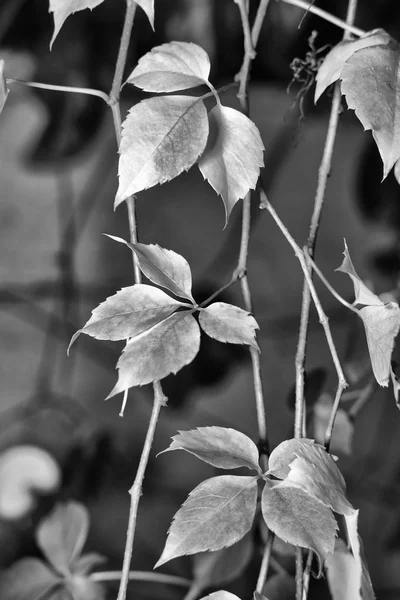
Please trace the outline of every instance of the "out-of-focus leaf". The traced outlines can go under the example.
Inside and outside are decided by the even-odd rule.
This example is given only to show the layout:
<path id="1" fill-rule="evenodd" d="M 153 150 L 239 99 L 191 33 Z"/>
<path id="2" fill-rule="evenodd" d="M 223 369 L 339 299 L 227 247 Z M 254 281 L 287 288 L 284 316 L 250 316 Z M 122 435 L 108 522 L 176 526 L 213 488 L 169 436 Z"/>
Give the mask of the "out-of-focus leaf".
<path id="1" fill-rule="evenodd" d="M 321 66 L 318 71 L 316 78 L 315 103 L 330 84 L 338 80 L 347 61 L 354 53 L 361 49 L 378 45 L 386 45 L 393 39 L 382 29 L 376 29 L 355 40 L 345 40 L 337 44 L 326 56 Z"/>
<path id="2" fill-rule="evenodd" d="M 146 14 L 153 29 L 154 31 L 154 0 L 134 0 L 142 9 Z"/>
<path id="3" fill-rule="evenodd" d="M 0 114 L 1 114 L 8 96 L 9 92 L 6 81 L 4 73 L 4 67 L 5 65 L 4 60 L 0 60 Z"/>
<path id="4" fill-rule="evenodd" d="M 201 600 L 239 600 L 241 599 L 237 596 L 231 593 L 224 590 L 220 590 L 216 592 L 214 592 L 202 598 Z"/>
<path id="5" fill-rule="evenodd" d="M 189 431 L 180 431 L 178 435 L 173 436 L 171 444 L 164 452 L 175 450 L 185 450 L 202 460 L 218 468 L 228 469 L 232 469 L 240 467 L 246 467 L 253 470 L 260 471 L 259 462 L 259 453 L 257 448 L 253 441 L 246 435 L 234 429 L 212 426 L 210 427 L 202 427 Z"/>
<path id="6" fill-rule="evenodd" d="M 289 573 L 284 572 L 274 574 L 267 579 L 263 589 L 263 597 L 269 600 L 293 600 L 295 597 L 296 586 L 294 577 Z"/>
<path id="7" fill-rule="evenodd" d="M 104 563 L 107 559 L 103 555 L 96 553 L 89 553 L 84 555 L 77 558 L 71 565 L 71 572 L 77 575 L 86 575 L 92 571 L 96 567 Z"/>
<path id="8" fill-rule="evenodd" d="M 148 92 L 173 92 L 191 88 L 207 83 L 210 71 L 210 62 L 207 53 L 199 46 L 193 43 L 174 41 L 154 48 L 140 59 L 138 64 L 126 81 Z"/>
<path id="9" fill-rule="evenodd" d="M 313 550 L 318 555 L 320 571 L 328 553 L 334 551 L 335 538 L 337 529 L 337 524 L 331 510 L 301 489 L 296 487 L 281 487 L 270 481 L 266 481 L 262 494 L 261 504 L 263 517 L 268 527 L 283 540 L 292 544 Z"/>
<path id="10" fill-rule="evenodd" d="M 251 528 L 254 518 L 257 501 L 257 477 L 245 477 L 226 475 L 205 480 L 191 492 L 185 502 L 176 514 L 169 530 L 165 548 L 155 568 L 174 558 L 184 555 L 207 551 L 215 551 L 238 542 Z"/>
<path id="11" fill-rule="evenodd" d="M 163 378 L 171 373 L 175 373 L 193 360 L 198 352 L 200 344 L 200 329 L 194 317 L 186 312 L 181 312 L 172 315 L 157 325 L 136 337 L 127 344 L 117 363 L 118 375 L 117 383 L 109 395 L 107 399 L 133 386 L 144 385 Z"/>
<path id="12" fill-rule="evenodd" d="M 299 439 L 294 439 L 286 440 L 277 446 L 272 452 L 269 459 L 269 467 L 268 474 L 272 475 L 280 479 L 284 479 L 290 472 L 290 463 L 294 461 L 296 457 L 296 453 L 304 446 L 314 445 L 314 440 L 305 438 Z"/>
<path id="13" fill-rule="evenodd" d="M 192 276 L 190 267 L 187 261 L 180 255 L 171 250 L 163 248 L 156 244 L 144 244 L 138 243 L 134 244 L 127 242 L 120 237 L 108 235 L 111 239 L 127 245 L 138 257 L 140 268 L 143 273 L 150 281 L 167 289 L 179 297 L 188 299 L 190 302 L 195 303 L 192 294 Z"/>
<path id="14" fill-rule="evenodd" d="M 229 107 L 218 105 L 210 111 L 209 115 L 211 132 L 209 144 L 198 162 L 199 168 L 203 176 L 221 197 L 224 203 L 227 221 L 234 206 L 239 199 L 244 198 L 251 189 L 255 189 L 263 162 L 263 156 L 264 146 L 259 131 L 253 122 L 240 112 Z"/>
<path id="15" fill-rule="evenodd" d="M 360 579 L 357 575 L 357 570 L 356 561 L 354 557 L 347 549 L 343 540 L 339 538 L 336 541 L 334 554 L 330 554 L 326 560 L 326 565 L 327 579 L 331 595 L 333 600 L 362 600 L 360 585 Z"/>
<path id="16" fill-rule="evenodd" d="M 73 335 L 68 350 L 80 334 L 84 333 L 100 340 L 121 340 L 137 336 L 156 325 L 168 317 L 180 307 L 185 305 L 172 298 L 157 288 L 143 284 L 136 284 L 118 291 L 115 295 L 109 297 L 92 311 L 92 315 L 84 327 Z"/>
<path id="17" fill-rule="evenodd" d="M 345 516 L 346 527 L 350 546 L 355 560 L 354 571 L 354 576 L 359 583 L 363 600 L 375 600 L 375 596 L 369 574 L 364 554 L 362 541 L 358 533 L 358 516 L 359 510 Z"/>
<path id="18" fill-rule="evenodd" d="M 358 51 L 348 59 L 341 73 L 342 84 L 341 89 L 346 98 L 349 109 L 354 109 L 365 130 L 371 130 L 379 150 L 383 163 L 383 177 L 385 178 L 400 158 L 400 114 L 399 73 L 398 66 L 400 55 L 399 45 L 391 43 L 389 45 L 368 47 Z"/>
<path id="19" fill-rule="evenodd" d="M 237 543 L 227 548 L 212 552 L 199 553 L 193 557 L 194 565 L 193 571 L 195 580 L 202 589 L 209 587 L 215 587 L 232 581 L 239 577 L 248 565 L 252 557 L 254 549 L 254 545 L 251 537 L 251 533 L 248 533 Z"/>
<path id="20" fill-rule="evenodd" d="M 35 558 L 26 558 L 17 562 L 7 570 L 0 573 L 0 596 L 2 600 L 45 600 L 52 591 L 56 590 L 58 586 L 62 585 L 62 580 L 41 561 Z"/>
<path id="21" fill-rule="evenodd" d="M 57 490 L 61 480 L 61 471 L 59 466 L 52 456 L 44 449 L 31 445 L 19 445 L 7 449 L 0 454 L 0 518 L 7 520 L 19 519 L 25 517 L 36 505 L 35 492 L 48 493 Z"/>
<path id="22" fill-rule="evenodd" d="M 92 580 L 88 577 L 78 575 L 74 575 L 66 581 L 66 587 L 71 593 L 74 600 L 105 600 L 106 596 L 106 590 L 101 584 Z"/>
<path id="23" fill-rule="evenodd" d="M 49 11 L 53 13 L 54 19 L 54 32 L 50 44 L 50 50 L 65 21 L 71 14 L 86 9 L 92 9 L 98 6 L 104 2 L 104 0 L 50 0 L 50 6 Z"/>
<path id="24" fill-rule="evenodd" d="M 142 101 L 134 106 L 130 111 L 122 126 L 122 136 L 120 146 L 119 173 L 119 185 L 115 201 L 115 207 L 131 195 L 143 190 L 170 180 L 191 167 L 202 153 L 206 145 L 209 128 L 206 108 L 202 100 L 194 97 L 176 95 L 156 97 Z"/>
<path id="25" fill-rule="evenodd" d="M 339 408 L 336 415 L 334 427 L 330 447 L 332 454 L 341 453 L 347 455 L 351 455 L 352 451 L 352 445 L 354 430 L 354 426 L 349 417 L 347 412 Z M 313 417 L 313 433 L 317 442 L 322 444 L 324 441 L 325 433 L 330 417 L 333 403 L 331 397 L 327 394 L 323 394 L 314 406 Z"/>
<path id="26" fill-rule="evenodd" d="M 71 564 L 75 561 L 80 554 L 86 541 L 89 528 L 89 517 L 86 508 L 81 504 L 74 502 L 69 502 L 66 504 L 59 504 L 55 508 L 47 517 L 43 519 L 38 528 L 36 534 L 37 542 L 47 559 L 57 572 L 66 576 L 70 573 Z"/>
<path id="27" fill-rule="evenodd" d="M 236 306 L 221 302 L 217 302 L 201 310 L 199 318 L 199 322 L 203 330 L 211 337 L 223 342 L 242 344 L 248 344 L 259 350 L 255 337 L 255 330 L 260 328 L 252 315 L 246 311 Z"/>

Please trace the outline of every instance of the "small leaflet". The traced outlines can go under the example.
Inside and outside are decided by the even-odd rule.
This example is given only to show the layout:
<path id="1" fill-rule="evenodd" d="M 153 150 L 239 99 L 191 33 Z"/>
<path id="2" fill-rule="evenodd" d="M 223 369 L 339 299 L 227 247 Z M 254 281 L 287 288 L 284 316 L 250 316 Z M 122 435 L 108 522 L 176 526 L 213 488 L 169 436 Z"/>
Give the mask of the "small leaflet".
<path id="1" fill-rule="evenodd" d="M 50 44 L 50 49 L 52 49 L 53 44 L 65 21 L 71 14 L 86 9 L 93 9 L 103 3 L 105 0 L 50 0 L 49 12 L 52 12 L 54 17 L 54 32 Z"/>
<path id="2" fill-rule="evenodd" d="M 144 100 L 132 107 L 122 126 L 122 136 L 119 151 L 120 155 L 118 172 L 119 178 L 119 185 L 115 201 L 115 208 L 128 197 L 143 190 L 170 180 L 192 167 L 204 150 L 207 142 L 209 127 L 206 107 L 201 99 L 188 96 L 162 96 Z"/>
<path id="3" fill-rule="evenodd" d="M 333 553 L 337 528 L 337 524 L 331 510 L 299 488 L 280 487 L 267 479 L 262 493 L 261 504 L 263 517 L 268 527 L 284 541 L 295 545 L 313 550 L 318 556 L 321 575 L 323 565 L 328 553 Z"/>
<path id="4" fill-rule="evenodd" d="M 4 60 L 0 60 L 0 115 L 3 109 L 9 93 L 9 90 L 7 86 L 6 79 L 4 74 L 4 70 L 5 64 Z"/>
<path id="5" fill-rule="evenodd" d="M 171 373 L 175 373 L 194 360 L 199 350 L 200 344 L 200 329 L 194 317 L 186 312 L 179 312 L 172 315 L 155 326 L 136 337 L 126 345 L 117 363 L 118 375 L 118 382 L 108 396 L 107 399 L 132 387 L 144 385 L 162 379 Z"/>
<path id="6" fill-rule="evenodd" d="M 246 311 L 236 306 L 222 302 L 216 302 L 201 310 L 199 317 L 199 322 L 203 330 L 211 337 L 221 342 L 225 342 L 250 345 L 259 351 L 259 347 L 255 339 L 255 330 L 260 329 L 254 317 Z"/>
<path id="7" fill-rule="evenodd" d="M 179 91 L 207 84 L 210 71 L 210 61 L 206 52 L 199 46 L 193 43 L 174 41 L 154 48 L 140 59 L 136 67 L 126 81 L 145 91 L 154 93 Z"/>
<path id="8" fill-rule="evenodd" d="M 154 0 L 134 0 L 142 9 L 146 14 L 148 18 L 152 28 L 154 31 L 154 18 L 155 14 L 154 5 Z"/>
<path id="9" fill-rule="evenodd" d="M 298 439 L 292 438 L 294 439 L 285 440 L 274 449 L 271 454 L 269 460 L 269 469 L 267 474 L 272 475 L 280 479 L 287 477 L 290 472 L 290 463 L 294 461 L 296 457 L 296 453 L 305 446 L 307 447 L 314 444 L 314 440 L 304 438 Z"/>
<path id="10" fill-rule="evenodd" d="M 248 565 L 253 555 L 254 549 L 254 545 L 250 531 L 240 541 L 229 547 L 213 552 L 208 552 L 196 554 L 193 558 L 193 569 L 194 579 L 198 585 L 203 589 L 210 587 L 215 587 L 233 581 L 239 577 Z"/>
<path id="11" fill-rule="evenodd" d="M 153 286 L 142 284 L 136 284 L 129 287 L 123 288 L 114 295 L 109 297 L 92 311 L 92 315 L 84 327 L 73 335 L 68 350 L 80 334 L 84 333 L 97 339 L 116 341 L 134 337 L 156 325 L 168 317 L 181 306 L 188 306 L 172 298 L 161 290 Z"/>
<path id="12" fill-rule="evenodd" d="M 234 206 L 238 200 L 244 198 L 250 190 L 255 189 L 259 178 L 260 170 L 264 163 L 263 158 L 264 146 L 258 129 L 254 123 L 240 112 L 229 107 L 218 105 L 209 112 L 210 126 L 210 140 L 198 163 L 199 168 L 203 176 L 217 193 L 221 196 L 225 207 L 226 217 L 226 224 Z"/>
<path id="13" fill-rule="evenodd" d="M 351 261 L 346 242 L 345 244 L 345 258 L 342 264 L 337 270 L 347 273 L 351 277 L 353 281 L 355 293 L 355 304 L 360 304 L 365 305 L 358 312 L 359 315 L 363 322 L 366 335 L 371 363 L 374 375 L 379 385 L 387 387 L 389 382 L 391 363 L 391 358 L 395 339 L 399 331 L 400 325 L 400 309 L 396 302 L 390 302 L 385 304 L 374 294 L 368 289 L 358 276 Z"/>
<path id="14" fill-rule="evenodd" d="M 139 265 L 141 270 L 146 277 L 155 284 L 165 288 L 174 294 L 179 297 L 188 299 L 191 303 L 195 303 L 192 294 L 192 276 L 190 267 L 186 259 L 174 251 L 163 248 L 157 244 L 143 244 L 139 243 L 133 244 L 127 242 L 121 238 L 109 235 L 110 238 L 126 245 L 136 254 L 139 260 Z"/>
<path id="15" fill-rule="evenodd" d="M 257 477 L 248 477 L 225 475 L 212 478 L 202 482 L 191 492 L 185 502 L 175 515 L 169 530 L 167 540 L 162 554 L 154 569 L 174 558 L 185 555 L 208 551 L 215 551 L 234 544 L 240 540 L 250 529 L 254 519 L 257 502 Z"/>
<path id="16" fill-rule="evenodd" d="M 164 452 L 176 450 L 184 450 L 192 454 L 203 461 L 212 465 L 217 468 L 232 469 L 240 467 L 244 467 L 261 472 L 258 462 L 259 460 L 259 453 L 256 445 L 248 436 L 234 429 L 221 427 L 212 426 L 210 427 L 200 427 L 195 430 L 187 431 L 180 431 L 178 435 L 173 436 L 171 444 Z"/>
<path id="17" fill-rule="evenodd" d="M 342 84 L 341 89 L 346 98 L 349 109 L 354 109 L 365 130 L 371 130 L 383 162 L 383 178 L 385 178 L 400 158 L 400 76 L 398 68 L 400 53 L 399 45 L 392 43 L 387 46 L 378 46 L 365 48 L 352 55 L 345 65 L 341 74 Z"/>
<path id="18" fill-rule="evenodd" d="M 344 40 L 337 44 L 326 56 L 322 64 L 317 73 L 316 79 L 315 104 L 327 87 L 339 79 L 343 69 L 348 59 L 356 52 L 361 49 L 378 45 L 387 45 L 392 39 L 389 34 L 382 29 L 376 29 L 355 40 Z"/>

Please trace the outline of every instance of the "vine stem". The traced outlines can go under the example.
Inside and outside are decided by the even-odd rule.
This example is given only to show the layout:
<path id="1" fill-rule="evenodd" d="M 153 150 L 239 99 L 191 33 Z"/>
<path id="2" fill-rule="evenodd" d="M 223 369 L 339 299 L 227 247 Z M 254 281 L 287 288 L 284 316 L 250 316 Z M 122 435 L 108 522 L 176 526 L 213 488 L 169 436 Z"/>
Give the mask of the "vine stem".
<path id="1" fill-rule="evenodd" d="M 314 14 L 348 32 L 360 37 L 366 34 L 366 31 L 359 28 L 336 17 L 330 13 L 322 9 L 310 4 L 303 0 L 279 0 L 285 3 L 302 8 L 306 11 Z"/>
<path id="2" fill-rule="evenodd" d="M 9 85 L 14 84 L 21 85 L 27 87 L 35 88 L 54 91 L 59 92 L 63 92 L 81 94 L 95 96 L 100 98 L 107 104 L 109 104 L 109 97 L 106 93 L 96 89 L 81 87 L 75 87 L 41 83 L 40 82 L 28 81 L 12 78 L 6 78 L 6 84 Z"/>
<path id="3" fill-rule="evenodd" d="M 129 581 L 143 581 L 153 583 L 167 584 L 182 587 L 188 587 L 191 585 L 191 581 L 180 577 L 167 574 L 144 571 L 129 571 Z M 105 572 L 98 572 L 90 574 L 90 579 L 95 582 L 105 582 L 118 581 L 121 579 L 122 571 L 107 571 Z"/>

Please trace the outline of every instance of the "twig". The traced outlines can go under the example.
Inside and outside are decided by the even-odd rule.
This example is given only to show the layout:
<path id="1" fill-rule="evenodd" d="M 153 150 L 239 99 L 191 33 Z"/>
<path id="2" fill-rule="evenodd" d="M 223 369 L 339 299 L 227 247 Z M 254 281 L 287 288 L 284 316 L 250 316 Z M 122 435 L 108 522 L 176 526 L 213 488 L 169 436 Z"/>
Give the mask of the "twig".
<path id="1" fill-rule="evenodd" d="M 306 564 L 304 571 L 303 579 L 302 584 L 303 593 L 302 594 L 302 600 L 307 600 L 309 587 L 310 576 L 311 572 L 311 568 L 313 557 L 313 551 L 309 550 L 307 557 Z"/>
<path id="2" fill-rule="evenodd" d="M 296 569 L 295 573 L 296 595 L 296 600 L 303 600 L 302 594 L 303 590 L 303 548 L 299 547 L 295 547 L 295 565 Z"/>
<path id="3" fill-rule="evenodd" d="M 330 13 L 322 9 L 308 3 L 302 0 L 280 0 L 283 2 L 295 6 L 302 8 L 307 11 L 316 15 L 346 31 L 355 35 L 359 37 L 365 35 L 365 31 L 346 22 L 336 17 Z"/>
<path id="4" fill-rule="evenodd" d="M 109 105 L 109 96 L 105 93 L 99 90 L 89 88 L 81 87 L 74 87 L 51 84 L 48 84 L 31 81 L 26 81 L 18 79 L 10 78 L 6 78 L 7 85 L 15 84 L 20 85 L 27 87 L 49 90 L 59 92 L 75 93 L 80 94 L 95 96 L 100 98 Z"/>
<path id="5" fill-rule="evenodd" d="M 263 589 L 265 582 L 267 578 L 271 555 L 272 548 L 274 540 L 274 534 L 272 531 L 268 531 L 268 537 L 265 545 L 264 550 L 263 556 L 257 581 L 256 587 L 256 591 L 260 594 L 262 594 Z"/>
<path id="6" fill-rule="evenodd" d="M 191 581 L 180 577 L 167 574 L 144 571 L 130 571 L 128 576 L 129 581 L 143 581 L 153 583 L 167 584 L 182 587 L 188 587 L 191 585 Z M 95 582 L 102 582 L 119 581 L 122 575 L 121 571 L 107 571 L 105 572 L 98 572 L 90 574 L 90 579 Z"/>

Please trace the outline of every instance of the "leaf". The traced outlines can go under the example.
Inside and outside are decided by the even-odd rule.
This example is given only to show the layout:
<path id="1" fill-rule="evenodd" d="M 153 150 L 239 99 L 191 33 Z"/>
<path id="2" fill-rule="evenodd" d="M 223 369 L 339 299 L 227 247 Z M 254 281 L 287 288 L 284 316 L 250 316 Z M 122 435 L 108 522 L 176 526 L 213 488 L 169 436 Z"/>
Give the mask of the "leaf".
<path id="1" fill-rule="evenodd" d="M 330 509 L 314 498 L 310 496 L 301 489 L 294 487 L 280 487 L 267 480 L 262 493 L 261 504 L 263 517 L 269 529 L 285 541 L 295 545 L 313 550 L 318 556 L 321 571 L 324 562 L 329 552 L 334 552 L 334 547 L 337 524 Z"/>
<path id="2" fill-rule="evenodd" d="M 326 568 L 328 585 L 333 600 L 362 600 L 360 589 L 360 578 L 357 574 L 357 568 L 355 558 L 347 549 L 343 540 L 339 538 L 336 542 L 334 554 L 329 555 L 326 560 Z"/>
<path id="3" fill-rule="evenodd" d="M 347 455 L 351 455 L 352 451 L 352 446 L 354 431 L 354 425 L 349 417 L 347 412 L 339 408 L 336 414 L 335 422 L 330 448 L 333 454 L 340 453 Z M 325 436 L 325 432 L 329 422 L 333 403 L 331 397 L 327 394 L 323 394 L 314 406 L 313 413 L 313 431 L 316 441 L 322 444 Z"/>
<path id="4" fill-rule="evenodd" d="M 200 330 L 198 324 L 191 314 L 180 312 L 172 315 L 157 325 L 136 337 L 127 344 L 117 363 L 118 375 L 118 382 L 108 396 L 107 399 L 133 386 L 144 385 L 162 379 L 171 373 L 175 373 L 193 360 L 198 352 L 200 344 Z"/>
<path id="5" fill-rule="evenodd" d="M 131 109 L 122 127 L 122 136 L 120 145 L 119 174 L 119 186 L 115 201 L 115 208 L 128 197 L 140 191 L 172 179 L 193 165 L 205 148 L 209 131 L 206 107 L 201 99 L 179 95 L 156 97 L 140 102 Z"/>
<path id="6" fill-rule="evenodd" d="M 214 587 L 230 582 L 238 578 L 243 572 L 248 565 L 253 555 L 254 547 L 250 531 L 237 543 L 229 547 L 213 552 L 200 553 L 194 556 L 194 579 L 201 588 Z"/>
<path id="7" fill-rule="evenodd" d="M 0 60 L 0 115 L 3 109 L 9 93 L 9 90 L 7 86 L 6 79 L 4 74 L 4 70 L 5 64 L 4 60 Z"/>
<path id="8" fill-rule="evenodd" d="M 277 446 L 272 452 L 269 459 L 269 469 L 267 473 L 283 480 L 290 473 L 290 464 L 296 457 L 296 452 L 303 448 L 305 446 L 313 445 L 315 441 L 307 438 L 296 439 L 292 439 L 286 440 Z"/>
<path id="9" fill-rule="evenodd" d="M 354 513 L 355 510 L 348 501 L 345 495 L 346 487 L 344 479 L 334 460 L 330 454 L 323 448 L 316 444 L 305 446 L 296 451 L 296 457 L 290 464 L 290 471 L 286 478 L 275 486 L 279 488 L 297 486 L 306 493 L 337 513 L 347 515 Z"/>
<path id="10" fill-rule="evenodd" d="M 378 296 L 368 289 L 366 285 L 362 281 L 358 275 L 351 260 L 346 240 L 344 240 L 345 249 L 343 254 L 345 258 L 340 266 L 336 270 L 347 274 L 351 277 L 354 286 L 355 298 L 354 304 L 370 305 L 379 306 L 384 306 L 384 303 L 380 300 Z"/>
<path id="11" fill-rule="evenodd" d="M 162 554 L 155 568 L 176 557 L 206 551 L 215 551 L 238 542 L 251 528 L 254 518 L 257 501 L 257 477 L 244 477 L 227 475 L 212 478 L 204 481 L 193 490 L 175 516 L 169 530 L 166 544 Z"/>
<path id="12" fill-rule="evenodd" d="M 20 560 L 7 570 L 0 573 L 0 596 L 2 600 L 44 600 L 48 598 L 48 594 L 62 584 L 62 580 L 41 561 L 35 558 L 25 558 Z"/>
<path id="13" fill-rule="evenodd" d="M 234 206 L 239 199 L 244 198 L 251 189 L 255 189 L 263 162 L 263 156 L 264 146 L 259 131 L 254 123 L 240 112 L 229 107 L 218 105 L 209 112 L 210 128 L 215 135 L 210 137 L 210 141 L 205 151 L 198 162 L 199 168 L 203 176 L 218 194 L 222 196 L 225 208 L 227 222 L 230 214 Z"/>
<path id="14" fill-rule="evenodd" d="M 284 571 L 269 576 L 263 587 L 263 595 L 256 599 L 254 594 L 254 600 L 292 600 L 295 598 L 296 588 L 295 578 L 289 573 Z"/>
<path id="15" fill-rule="evenodd" d="M 363 600 L 374 600 L 375 598 L 363 550 L 362 541 L 358 533 L 358 517 L 359 511 L 357 510 L 349 515 L 345 515 L 345 520 L 349 543 L 355 560 L 354 573 L 355 578 L 359 581 Z"/>
<path id="16" fill-rule="evenodd" d="M 106 596 L 105 588 L 101 584 L 94 581 L 88 577 L 78 575 L 74 575 L 66 581 L 66 586 L 72 596 L 73 600 L 105 600 Z"/>
<path id="17" fill-rule="evenodd" d="M 98 6 L 104 2 L 104 0 L 50 0 L 50 5 L 49 12 L 54 13 L 54 32 L 50 44 L 50 49 L 52 49 L 53 44 L 65 21 L 71 14 L 86 9 L 92 9 Z"/>
<path id="18" fill-rule="evenodd" d="M 66 504 L 59 504 L 55 508 L 49 515 L 42 520 L 37 529 L 36 534 L 37 542 L 47 559 L 57 572 L 65 576 L 70 575 L 70 566 L 79 556 L 86 541 L 89 528 L 89 517 L 87 509 L 81 504 L 71 501 Z"/>
<path id="19" fill-rule="evenodd" d="M 259 351 L 259 347 L 255 339 L 255 330 L 260 329 L 254 317 L 246 311 L 236 306 L 222 302 L 217 302 L 201 310 L 199 317 L 199 322 L 203 330 L 211 337 L 221 342 L 225 342 L 250 345 Z"/>
<path id="20" fill-rule="evenodd" d="M 147 278 L 154 283 L 168 289 L 172 293 L 179 297 L 188 299 L 195 304 L 192 294 L 192 276 L 190 267 L 187 261 L 180 255 L 171 250 L 163 248 L 156 244 L 143 244 L 139 243 L 133 244 L 127 242 L 121 238 L 114 236 L 107 236 L 114 240 L 127 245 L 138 257 L 140 269 Z"/>
<path id="21" fill-rule="evenodd" d="M 215 592 L 214 592 L 202 598 L 201 600 L 239 600 L 241 599 L 237 596 L 231 593 L 224 590 L 220 590 Z"/>
<path id="22" fill-rule="evenodd" d="M 75 333 L 71 340 L 68 350 L 80 334 L 84 333 L 100 340 L 111 340 L 115 341 L 134 337 L 153 327 L 168 317 L 181 306 L 187 306 L 169 296 L 157 288 L 143 284 L 136 284 L 118 291 L 115 295 L 109 297 L 92 311 L 92 316 L 82 329 Z"/>
<path id="23" fill-rule="evenodd" d="M 140 59 L 138 64 L 126 81 L 147 92 L 173 92 L 191 88 L 201 85 L 207 84 L 210 71 L 210 62 L 207 53 L 199 46 L 193 43 L 174 41 L 154 48 Z"/>
<path id="24" fill-rule="evenodd" d="M 70 565 L 71 573 L 78 575 L 86 575 L 92 571 L 96 567 L 101 564 L 104 564 L 107 560 L 103 555 L 93 552 L 92 552 L 81 556 L 80 556 Z"/>
<path id="25" fill-rule="evenodd" d="M 341 89 L 346 98 L 349 109 L 354 109 L 365 130 L 372 130 L 374 138 L 379 150 L 384 165 L 383 179 L 386 177 L 400 157 L 400 125 L 399 63 L 400 53 L 398 45 L 390 44 L 390 46 L 377 46 L 362 49 L 355 53 L 346 63 L 341 75 L 342 83 Z"/>
<path id="26" fill-rule="evenodd" d="M 154 0 L 134 0 L 142 9 L 146 14 L 148 18 L 152 28 L 154 31 Z"/>
<path id="27" fill-rule="evenodd" d="M 178 435 L 173 436 L 171 444 L 164 452 L 176 450 L 185 450 L 200 459 L 212 465 L 217 468 L 230 469 L 241 467 L 245 467 L 260 472 L 259 462 L 259 453 L 257 447 L 249 437 L 242 433 L 234 429 L 213 426 L 211 427 L 201 427 L 196 430 L 186 431 L 180 431 Z"/>
<path id="28" fill-rule="evenodd" d="M 356 52 L 361 49 L 378 45 L 386 45 L 393 39 L 382 29 L 376 29 L 355 40 L 345 40 L 337 44 L 326 56 L 316 75 L 315 104 L 322 94 L 329 86 L 340 78 L 343 68 L 350 57 Z"/>

